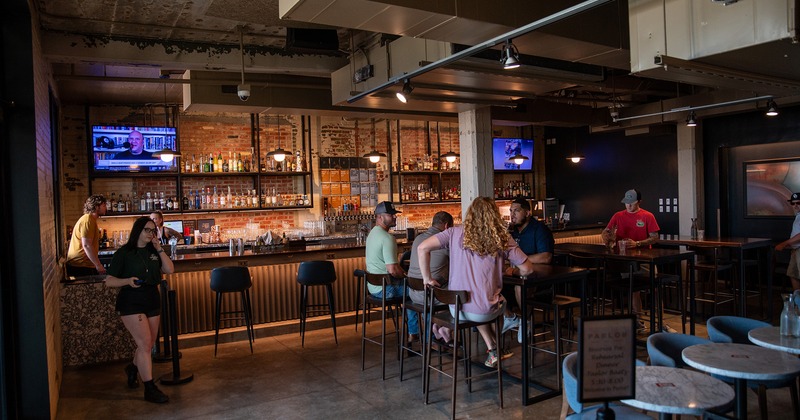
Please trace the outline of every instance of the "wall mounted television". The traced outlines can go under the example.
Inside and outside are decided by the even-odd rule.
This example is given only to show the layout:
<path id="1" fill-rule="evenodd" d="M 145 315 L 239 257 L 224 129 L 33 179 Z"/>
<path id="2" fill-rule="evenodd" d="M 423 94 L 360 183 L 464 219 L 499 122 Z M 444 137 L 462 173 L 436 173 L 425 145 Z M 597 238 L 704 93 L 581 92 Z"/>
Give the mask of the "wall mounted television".
<path id="1" fill-rule="evenodd" d="M 494 170 L 521 170 L 523 171 L 532 169 L 533 155 L 533 140 L 529 139 L 515 138 L 493 138 L 492 152 L 493 154 L 493 166 Z M 520 166 L 509 159 L 513 156 L 519 154 L 529 157 Z"/>
<path id="2" fill-rule="evenodd" d="M 177 172 L 177 165 L 175 161 L 165 162 L 158 158 L 152 156 L 153 153 L 164 149 L 177 150 L 177 132 L 175 127 L 99 125 L 92 125 L 91 157 L 93 162 L 92 170 L 96 173 L 125 172 Z"/>

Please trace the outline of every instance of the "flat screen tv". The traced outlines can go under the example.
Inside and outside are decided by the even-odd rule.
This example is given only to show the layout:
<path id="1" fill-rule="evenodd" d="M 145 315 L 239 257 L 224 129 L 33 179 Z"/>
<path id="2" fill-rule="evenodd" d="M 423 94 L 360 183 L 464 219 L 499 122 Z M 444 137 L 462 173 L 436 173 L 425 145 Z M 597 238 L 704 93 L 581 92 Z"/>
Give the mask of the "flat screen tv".
<path id="1" fill-rule="evenodd" d="M 92 125 L 91 149 L 94 173 L 115 172 L 177 172 L 177 166 L 175 161 L 165 162 L 158 158 L 152 156 L 153 153 L 164 149 L 177 150 L 176 141 L 176 127 Z"/>
<path id="2" fill-rule="evenodd" d="M 494 138 L 492 150 L 493 154 L 493 164 L 494 170 L 531 170 L 533 158 L 533 140 L 517 138 Z M 518 154 L 520 154 L 529 158 L 518 165 L 509 159 Z"/>

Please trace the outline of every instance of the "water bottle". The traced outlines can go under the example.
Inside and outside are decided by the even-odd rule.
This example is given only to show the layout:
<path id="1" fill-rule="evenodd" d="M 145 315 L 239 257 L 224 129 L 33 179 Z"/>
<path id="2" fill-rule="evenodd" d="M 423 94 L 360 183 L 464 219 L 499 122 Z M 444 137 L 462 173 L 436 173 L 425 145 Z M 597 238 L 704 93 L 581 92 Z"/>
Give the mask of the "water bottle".
<path id="1" fill-rule="evenodd" d="M 697 239 L 698 237 L 698 231 L 697 218 L 691 218 L 692 224 L 691 223 L 690 233 L 691 239 Z"/>
<path id="2" fill-rule="evenodd" d="M 793 326 L 792 335 L 796 337 L 800 337 L 800 288 L 791 295 L 791 306 L 794 310 L 793 316 L 794 322 Z"/>
<path id="3" fill-rule="evenodd" d="M 796 317 L 796 312 L 792 303 L 791 295 L 782 295 L 784 303 L 780 318 L 780 336 L 792 336 L 795 330 L 795 327 L 797 323 Z"/>

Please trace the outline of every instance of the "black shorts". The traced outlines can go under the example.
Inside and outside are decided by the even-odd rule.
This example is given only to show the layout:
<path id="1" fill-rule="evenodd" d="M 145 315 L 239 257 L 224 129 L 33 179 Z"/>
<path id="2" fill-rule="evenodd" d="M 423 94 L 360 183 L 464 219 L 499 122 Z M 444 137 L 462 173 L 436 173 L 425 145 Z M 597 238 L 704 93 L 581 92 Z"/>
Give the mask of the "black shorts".
<path id="1" fill-rule="evenodd" d="M 153 285 L 144 285 L 138 288 L 134 288 L 127 286 L 121 288 L 116 300 L 116 312 L 121 316 L 139 314 L 145 314 L 148 318 L 161 315 L 161 307 L 160 294 L 157 286 Z"/>

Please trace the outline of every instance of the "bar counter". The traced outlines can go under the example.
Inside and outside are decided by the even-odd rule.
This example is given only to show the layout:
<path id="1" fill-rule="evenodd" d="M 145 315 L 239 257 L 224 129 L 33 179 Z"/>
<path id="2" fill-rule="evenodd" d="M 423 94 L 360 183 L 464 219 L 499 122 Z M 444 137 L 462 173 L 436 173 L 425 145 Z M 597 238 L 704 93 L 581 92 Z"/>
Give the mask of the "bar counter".
<path id="1" fill-rule="evenodd" d="M 163 276 L 170 288 L 176 291 L 176 307 L 179 334 L 200 333 L 214 330 L 213 315 L 215 297 L 209 286 L 210 272 L 213 268 L 233 265 L 248 266 L 252 277 L 251 298 L 255 325 L 299 318 L 299 287 L 296 281 L 296 273 L 301 262 L 315 260 L 332 260 L 336 269 L 337 281 L 332 285 L 337 313 L 354 311 L 356 306 L 355 295 L 357 285 L 352 272 L 365 267 L 364 244 L 344 240 L 331 243 L 307 245 L 303 247 L 279 246 L 255 254 L 249 249 L 242 255 L 230 255 L 229 250 L 205 252 L 203 248 L 180 247 L 174 260 L 176 273 Z M 117 289 L 106 288 L 98 277 L 73 281 L 64 281 L 61 293 L 61 313 L 64 365 L 69 366 L 80 365 L 120 359 L 132 355 L 133 343 L 114 310 Z M 324 290 L 310 290 L 309 303 L 325 303 Z M 226 308 L 239 307 L 238 296 L 227 294 L 224 304 Z M 398 252 L 410 249 L 411 243 L 398 238 Z M 109 261 L 113 250 L 105 250 L 100 257 Z M 222 324 L 223 328 L 239 326 Z"/>

